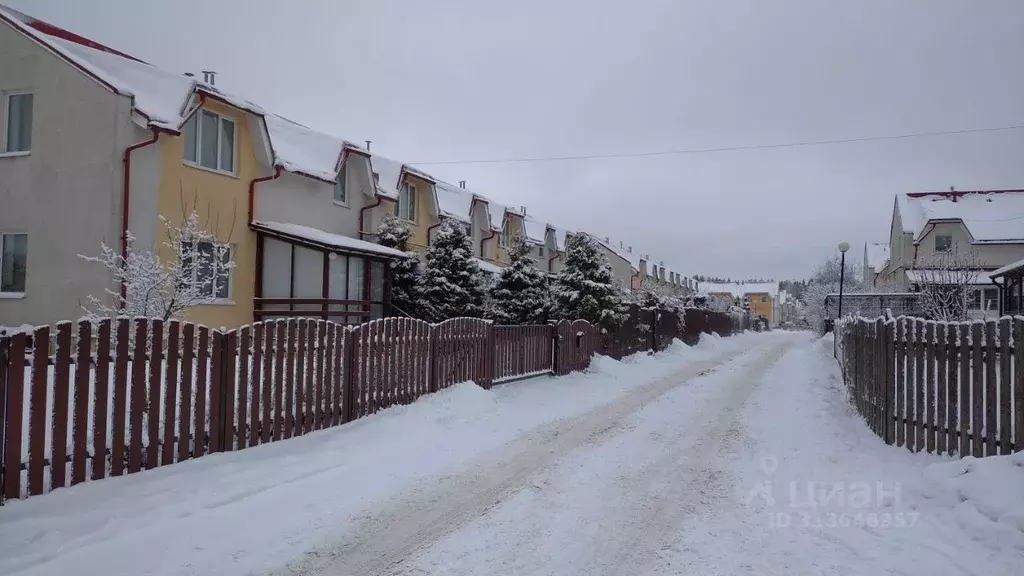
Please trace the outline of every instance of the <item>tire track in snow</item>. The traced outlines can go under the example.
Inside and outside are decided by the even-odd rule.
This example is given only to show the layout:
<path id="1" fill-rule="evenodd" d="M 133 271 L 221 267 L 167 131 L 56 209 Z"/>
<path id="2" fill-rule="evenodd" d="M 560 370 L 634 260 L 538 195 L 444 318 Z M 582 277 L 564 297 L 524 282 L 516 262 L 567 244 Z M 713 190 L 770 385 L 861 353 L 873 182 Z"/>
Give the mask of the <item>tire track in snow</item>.
<path id="1" fill-rule="evenodd" d="M 752 350 L 730 353 L 694 362 L 675 372 L 637 388 L 609 403 L 597 407 L 584 414 L 543 425 L 513 440 L 499 452 L 477 458 L 463 466 L 459 473 L 438 477 L 429 484 L 425 482 L 375 513 L 364 518 L 348 530 L 345 539 L 331 546 L 310 551 L 303 559 L 271 574 L 307 575 L 390 574 L 417 551 L 432 544 L 458 528 L 483 515 L 522 488 L 533 475 L 579 447 L 596 443 L 611 432 L 621 428 L 630 415 L 687 382 L 704 375 L 737 358 L 748 356 L 777 356 L 782 346 L 771 337 Z"/>

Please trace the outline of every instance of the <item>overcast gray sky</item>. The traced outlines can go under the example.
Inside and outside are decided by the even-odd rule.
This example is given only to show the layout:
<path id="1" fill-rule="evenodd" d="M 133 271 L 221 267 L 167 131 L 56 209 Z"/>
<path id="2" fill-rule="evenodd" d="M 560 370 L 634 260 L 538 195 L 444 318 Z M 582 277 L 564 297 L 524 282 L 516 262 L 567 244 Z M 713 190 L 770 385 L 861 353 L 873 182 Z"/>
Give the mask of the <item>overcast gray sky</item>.
<path id="1" fill-rule="evenodd" d="M 827 140 L 1024 124 L 1024 2 L 1017 0 L 517 0 L 511 3 L 476 0 L 391 1 L 313 0 L 0 0 L 12 7 L 83 34 L 172 71 L 218 70 L 218 83 L 294 120 L 354 141 L 373 140 L 374 150 L 407 162 L 593 155 Z M 471 188 L 565 226 L 619 239 L 686 272 L 738 276 L 804 277 L 844 239 L 860 254 L 864 240 L 887 241 L 894 193 L 927 190 L 1024 187 L 1024 129 L 904 140 L 668 156 L 551 162 L 423 165 L 424 169 L 450 181 L 467 180 Z"/>

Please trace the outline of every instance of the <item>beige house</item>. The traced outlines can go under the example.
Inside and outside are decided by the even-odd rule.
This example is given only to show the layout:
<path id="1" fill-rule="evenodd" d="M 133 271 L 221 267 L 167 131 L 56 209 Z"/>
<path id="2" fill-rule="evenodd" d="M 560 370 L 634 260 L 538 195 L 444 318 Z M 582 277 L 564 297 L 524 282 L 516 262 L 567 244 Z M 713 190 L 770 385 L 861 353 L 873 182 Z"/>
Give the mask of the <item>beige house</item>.
<path id="1" fill-rule="evenodd" d="M 896 197 L 893 209 L 889 247 L 889 260 L 879 273 L 876 282 L 883 282 L 898 291 L 911 291 L 935 276 L 936 263 L 953 254 L 971 254 L 975 288 L 969 294 L 968 306 L 973 317 L 991 317 L 998 314 L 999 306 L 998 290 L 989 277 L 992 271 L 1024 257 L 1024 226 L 1012 216 L 1024 214 L 1024 190 L 1001 190 L 997 191 L 961 191 L 901 194 Z"/>

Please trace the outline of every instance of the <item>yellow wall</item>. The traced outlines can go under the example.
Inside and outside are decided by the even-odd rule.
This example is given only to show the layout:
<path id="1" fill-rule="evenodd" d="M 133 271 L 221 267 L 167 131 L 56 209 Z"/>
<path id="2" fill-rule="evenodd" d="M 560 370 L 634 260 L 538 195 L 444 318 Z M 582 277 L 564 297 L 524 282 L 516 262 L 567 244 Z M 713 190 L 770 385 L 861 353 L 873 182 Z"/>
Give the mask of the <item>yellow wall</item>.
<path id="1" fill-rule="evenodd" d="M 509 242 L 511 243 L 513 238 L 517 235 L 524 234 L 522 226 L 523 222 L 522 217 L 506 213 L 509 225 Z M 497 245 L 496 256 L 496 264 L 503 266 L 509 264 L 509 258 L 507 250 L 503 247 Z M 492 241 L 496 243 L 501 235 L 499 231 Z"/>
<path id="2" fill-rule="evenodd" d="M 431 214 L 430 206 L 434 202 L 429 193 L 433 185 L 414 175 L 405 173 L 404 180 L 416 188 L 416 217 L 415 222 L 411 224 L 412 237 L 410 239 L 410 248 L 419 253 L 425 253 L 429 243 L 427 233 L 429 227 L 440 222 L 435 214 Z"/>
<path id="3" fill-rule="evenodd" d="M 763 316 L 770 322 L 774 319 L 772 318 L 773 310 L 773 298 L 768 293 L 753 293 L 745 295 L 750 298 L 750 310 L 753 315 L 758 316 L 758 315 Z M 761 302 L 763 296 L 766 300 L 765 304 Z"/>
<path id="4" fill-rule="evenodd" d="M 167 135 L 160 136 L 160 178 L 158 204 L 158 212 L 176 226 L 194 209 L 207 230 L 215 234 L 218 240 L 230 243 L 234 252 L 235 267 L 232 271 L 231 304 L 218 304 L 198 306 L 186 312 L 182 318 L 216 328 L 223 326 L 232 328 L 252 322 L 255 270 L 255 235 L 248 227 L 248 185 L 251 180 L 261 175 L 252 144 L 253 137 L 244 111 L 207 99 L 203 107 L 234 120 L 236 127 L 236 168 L 234 176 L 189 166 L 184 163 L 183 138 Z M 172 256 L 170 250 L 162 244 L 166 236 L 165 227 L 159 220 L 156 224 L 160 258 L 166 260 Z"/>

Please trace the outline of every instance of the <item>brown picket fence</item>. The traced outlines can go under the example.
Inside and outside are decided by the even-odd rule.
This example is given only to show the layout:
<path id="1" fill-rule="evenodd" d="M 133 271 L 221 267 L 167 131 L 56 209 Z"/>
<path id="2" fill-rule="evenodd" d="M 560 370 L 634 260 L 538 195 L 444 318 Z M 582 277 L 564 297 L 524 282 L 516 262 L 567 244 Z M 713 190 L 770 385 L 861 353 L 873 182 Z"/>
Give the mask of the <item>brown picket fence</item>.
<path id="1" fill-rule="evenodd" d="M 915 318 L 901 317 L 896 319 L 847 318 L 837 324 L 837 353 L 853 406 L 867 421 L 872 430 L 888 443 L 906 447 L 912 451 L 979 457 L 1022 451 L 1024 446 L 1024 346 L 1017 345 L 1024 337 L 1024 317 L 1004 318 L 982 322 L 936 322 Z"/>
<path id="2" fill-rule="evenodd" d="M 56 488 L 151 469 L 218 452 L 240 450 L 339 425 L 461 382 L 472 381 L 483 387 L 542 374 L 563 375 L 587 369 L 601 342 L 600 331 L 585 321 L 562 321 L 554 325 L 496 326 L 482 319 L 458 318 L 435 324 L 407 318 L 388 318 L 353 326 L 306 318 L 266 320 L 236 330 L 220 331 L 187 322 L 120 318 L 39 327 L 30 333 L 0 335 L 0 500 L 44 494 Z M 677 319 L 672 320 L 673 329 L 648 330 L 661 338 L 687 337 Z M 641 350 L 658 349 L 652 335 Z"/>

